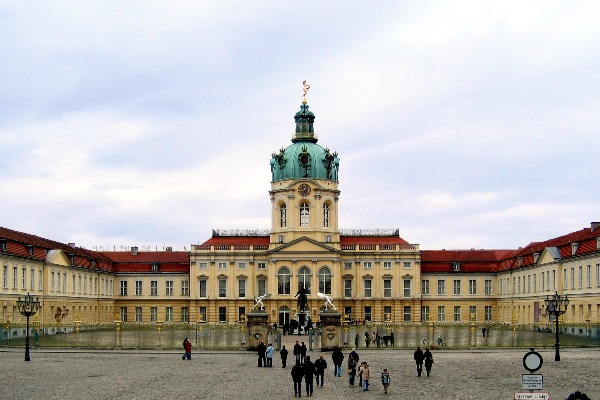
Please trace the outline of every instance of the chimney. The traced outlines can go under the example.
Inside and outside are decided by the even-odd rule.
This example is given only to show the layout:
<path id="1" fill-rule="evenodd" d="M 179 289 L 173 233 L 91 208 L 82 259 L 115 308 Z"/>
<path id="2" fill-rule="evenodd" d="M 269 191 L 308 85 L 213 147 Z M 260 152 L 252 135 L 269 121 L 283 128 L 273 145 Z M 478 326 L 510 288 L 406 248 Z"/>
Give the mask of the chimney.
<path id="1" fill-rule="evenodd" d="M 591 230 L 592 232 L 597 229 L 600 228 L 600 222 L 591 222 Z"/>
<path id="2" fill-rule="evenodd" d="M 131 249 L 131 254 L 135 256 L 136 255 L 138 254 L 138 247 L 136 246 L 132 246 Z"/>

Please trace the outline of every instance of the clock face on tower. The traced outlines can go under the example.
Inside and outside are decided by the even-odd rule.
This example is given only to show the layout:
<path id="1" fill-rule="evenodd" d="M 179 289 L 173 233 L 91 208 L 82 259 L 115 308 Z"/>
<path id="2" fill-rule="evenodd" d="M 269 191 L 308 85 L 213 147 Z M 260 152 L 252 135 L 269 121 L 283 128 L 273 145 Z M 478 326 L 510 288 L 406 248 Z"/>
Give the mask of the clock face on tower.
<path id="1" fill-rule="evenodd" d="M 305 184 L 301 184 L 298 188 L 298 193 L 302 196 L 304 197 L 309 195 L 311 191 L 311 189 L 309 185 Z"/>

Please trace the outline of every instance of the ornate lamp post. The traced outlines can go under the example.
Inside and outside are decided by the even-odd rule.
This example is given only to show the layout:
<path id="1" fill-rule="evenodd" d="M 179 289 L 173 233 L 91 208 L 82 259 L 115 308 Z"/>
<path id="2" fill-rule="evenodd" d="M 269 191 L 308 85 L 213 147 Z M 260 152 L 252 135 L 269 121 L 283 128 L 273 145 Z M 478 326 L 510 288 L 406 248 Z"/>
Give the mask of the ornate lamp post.
<path id="1" fill-rule="evenodd" d="M 37 313 L 39 309 L 40 303 L 39 298 L 33 299 L 33 297 L 28 293 L 23 300 L 19 297 L 16 303 L 19 310 L 22 315 L 26 317 L 27 322 L 26 339 L 25 361 L 30 361 L 30 348 L 29 325 L 29 318 Z"/>
<path id="2" fill-rule="evenodd" d="M 566 295 L 562 296 L 555 292 L 555 294 L 551 296 L 547 296 L 545 300 L 546 307 L 545 314 L 549 316 L 553 316 L 555 320 L 555 333 L 556 337 L 555 342 L 555 361 L 560 361 L 559 346 L 559 316 L 565 313 L 568 307 L 569 301 Z"/>

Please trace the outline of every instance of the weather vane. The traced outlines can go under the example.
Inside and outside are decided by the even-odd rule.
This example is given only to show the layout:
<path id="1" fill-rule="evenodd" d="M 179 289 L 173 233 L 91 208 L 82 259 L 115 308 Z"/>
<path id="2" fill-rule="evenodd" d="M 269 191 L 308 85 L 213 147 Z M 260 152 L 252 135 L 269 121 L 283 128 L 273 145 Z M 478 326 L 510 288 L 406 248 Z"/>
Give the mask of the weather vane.
<path id="1" fill-rule="evenodd" d="M 303 93 L 304 91 L 302 98 L 302 102 L 304 103 L 308 102 L 306 100 L 306 96 L 309 89 L 310 89 L 310 85 L 308 84 L 306 80 L 304 80 L 303 83 Z"/>

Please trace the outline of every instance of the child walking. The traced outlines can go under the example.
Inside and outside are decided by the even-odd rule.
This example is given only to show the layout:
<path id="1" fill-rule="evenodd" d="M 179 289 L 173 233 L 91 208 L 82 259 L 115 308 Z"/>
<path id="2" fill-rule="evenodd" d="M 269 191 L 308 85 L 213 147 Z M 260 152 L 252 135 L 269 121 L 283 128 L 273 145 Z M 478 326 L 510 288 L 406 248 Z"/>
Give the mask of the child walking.
<path id="1" fill-rule="evenodd" d="M 387 369 L 384 369 L 380 379 L 384 388 L 384 393 L 387 394 L 388 392 L 388 388 L 390 384 L 390 374 L 389 374 Z"/>

